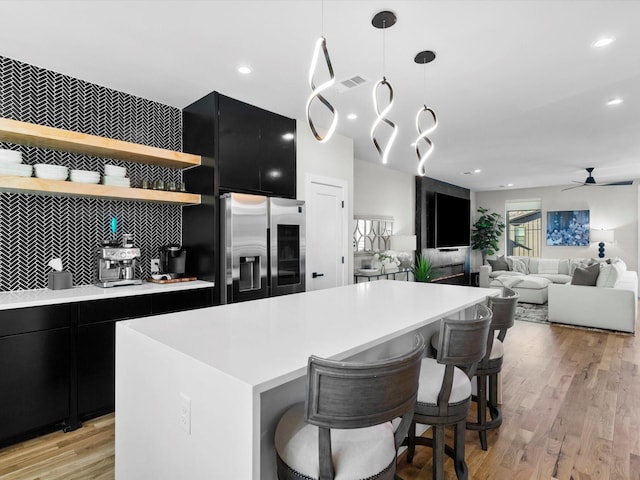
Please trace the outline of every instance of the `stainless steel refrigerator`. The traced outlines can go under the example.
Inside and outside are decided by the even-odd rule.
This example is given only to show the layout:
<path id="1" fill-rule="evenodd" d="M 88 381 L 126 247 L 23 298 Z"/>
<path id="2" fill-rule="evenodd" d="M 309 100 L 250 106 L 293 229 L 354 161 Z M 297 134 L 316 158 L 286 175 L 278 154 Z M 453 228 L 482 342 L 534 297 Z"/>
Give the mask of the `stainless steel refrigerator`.
<path id="1" fill-rule="evenodd" d="M 303 201 L 273 197 L 233 193 L 228 193 L 221 196 L 220 209 L 221 258 L 220 264 L 221 268 L 220 277 L 224 286 L 221 292 L 221 304 L 230 303 L 305 291 L 305 206 Z"/>

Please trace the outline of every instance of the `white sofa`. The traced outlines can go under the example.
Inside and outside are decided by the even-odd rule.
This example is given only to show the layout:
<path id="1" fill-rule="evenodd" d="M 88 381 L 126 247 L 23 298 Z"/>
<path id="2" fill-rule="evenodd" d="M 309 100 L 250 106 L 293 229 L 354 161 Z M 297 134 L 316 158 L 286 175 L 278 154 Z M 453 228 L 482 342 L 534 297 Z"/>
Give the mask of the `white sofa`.
<path id="1" fill-rule="evenodd" d="M 548 286 L 548 309 L 549 321 L 566 324 L 625 332 L 634 333 L 637 315 L 638 289 L 638 279 L 636 271 L 624 271 L 612 287 L 572 285 L 568 284 L 552 284 Z"/>
<path id="2" fill-rule="evenodd" d="M 571 266 L 585 264 L 590 259 L 543 259 L 535 257 L 526 257 L 514 256 L 512 257 L 504 257 L 508 265 L 507 269 L 494 270 L 490 265 L 484 265 L 480 267 L 479 276 L 479 286 L 485 288 L 499 288 L 506 286 L 518 292 L 520 296 L 519 301 L 527 303 L 543 304 L 547 302 L 548 296 L 548 285 L 553 284 L 565 284 L 571 281 Z"/>
<path id="3" fill-rule="evenodd" d="M 479 287 L 500 288 L 504 285 L 514 289 L 520 294 L 520 302 L 543 304 L 548 300 L 548 317 L 551 322 L 625 332 L 634 333 L 637 314 L 638 290 L 638 272 L 627 270 L 624 262 L 619 259 L 610 259 L 611 263 L 601 262 L 595 286 L 571 285 L 572 275 L 576 267 L 595 261 L 591 259 L 542 259 L 531 257 L 506 257 L 510 270 L 501 270 L 493 271 L 490 265 L 480 266 Z M 513 259 L 523 260 L 526 268 L 519 262 L 514 263 Z"/>

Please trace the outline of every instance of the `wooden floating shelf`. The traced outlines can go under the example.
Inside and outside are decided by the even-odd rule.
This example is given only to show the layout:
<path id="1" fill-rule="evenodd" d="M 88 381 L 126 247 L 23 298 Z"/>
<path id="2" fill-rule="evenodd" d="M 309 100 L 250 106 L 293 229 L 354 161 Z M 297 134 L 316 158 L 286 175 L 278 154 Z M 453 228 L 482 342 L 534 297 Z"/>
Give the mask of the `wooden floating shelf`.
<path id="1" fill-rule="evenodd" d="M 201 195 L 197 194 L 144 189 L 80 183 L 67 181 L 49 180 L 31 177 L 7 176 L 0 176 L 0 191 L 16 193 L 57 196 L 72 196 L 87 197 L 108 200 L 141 201 L 185 205 L 195 205 L 201 203 Z"/>
<path id="2" fill-rule="evenodd" d="M 3 118 L 0 118 L 0 141 L 17 144 L 99 157 L 154 165 L 173 168 L 185 168 L 202 165 L 200 156 L 97 136 Z"/>

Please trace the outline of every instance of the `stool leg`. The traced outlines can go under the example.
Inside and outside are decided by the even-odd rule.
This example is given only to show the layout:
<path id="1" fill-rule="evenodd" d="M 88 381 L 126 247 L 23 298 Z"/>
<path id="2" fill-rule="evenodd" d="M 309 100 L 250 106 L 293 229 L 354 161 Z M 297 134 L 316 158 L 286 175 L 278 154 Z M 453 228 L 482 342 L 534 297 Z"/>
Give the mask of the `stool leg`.
<path id="1" fill-rule="evenodd" d="M 415 434 L 416 430 L 416 423 L 417 422 L 413 421 L 408 431 L 407 455 L 406 457 L 408 463 L 412 463 L 415 452 L 416 438 Z"/>
<path id="2" fill-rule="evenodd" d="M 476 375 L 477 385 L 477 421 L 480 426 L 479 433 L 479 437 L 482 450 L 484 451 L 488 450 L 486 430 L 484 428 L 487 421 L 486 415 L 487 403 L 487 379 L 485 375 Z"/>
<path id="3" fill-rule="evenodd" d="M 490 413 L 492 420 L 496 420 L 494 428 L 501 424 L 501 419 L 502 415 L 500 407 L 498 404 L 498 397 L 497 393 L 498 389 L 498 373 L 489 375 L 489 407 Z"/>
<path id="4" fill-rule="evenodd" d="M 458 480 L 468 480 L 468 469 L 465 460 L 465 441 L 466 423 L 464 422 L 459 422 L 455 425 L 454 442 L 455 459 L 454 460 L 456 472 Z"/>
<path id="5" fill-rule="evenodd" d="M 432 476 L 434 480 L 444 480 L 444 466 L 445 444 L 445 425 L 432 425 L 433 435 L 433 447 L 432 470 Z"/>

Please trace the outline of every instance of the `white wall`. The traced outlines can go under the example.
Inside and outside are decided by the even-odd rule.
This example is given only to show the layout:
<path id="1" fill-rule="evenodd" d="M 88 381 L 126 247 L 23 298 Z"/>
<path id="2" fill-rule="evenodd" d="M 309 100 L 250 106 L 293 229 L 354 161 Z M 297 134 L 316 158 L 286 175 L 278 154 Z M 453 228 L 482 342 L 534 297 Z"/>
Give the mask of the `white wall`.
<path id="1" fill-rule="evenodd" d="M 557 210 L 573 210 L 586 209 L 590 210 L 590 224 L 593 229 L 605 228 L 615 230 L 615 243 L 605 245 L 605 257 L 621 257 L 627 264 L 629 269 L 635 270 L 638 264 L 638 214 L 637 186 L 594 187 L 582 187 L 562 192 L 562 187 L 553 187 L 485 192 L 476 192 L 476 205 L 484 207 L 505 216 L 505 202 L 530 199 L 540 199 L 542 204 L 542 219 L 543 235 L 546 233 L 546 212 Z M 541 256 L 547 258 L 591 257 L 598 258 L 598 246 L 593 242 L 589 247 L 547 246 L 543 236 Z M 505 252 L 504 237 L 502 238 L 500 255 Z M 472 223 L 476 220 L 478 215 L 474 213 Z"/>
<path id="2" fill-rule="evenodd" d="M 410 235 L 415 233 L 415 176 L 410 174 L 391 169 L 384 166 L 356 159 L 354 165 L 355 169 L 354 178 L 355 191 L 354 196 L 354 215 L 389 216 L 394 217 L 394 234 Z"/>
<path id="3" fill-rule="evenodd" d="M 327 143 L 319 143 L 311 134 L 305 120 L 298 119 L 297 126 L 297 199 L 306 201 L 305 182 L 305 175 L 310 174 L 347 181 L 346 206 L 349 223 L 347 234 L 347 243 L 348 279 L 353 279 L 353 247 L 351 239 L 354 226 L 353 222 L 354 174 L 354 154 L 353 139 L 335 134 Z"/>

